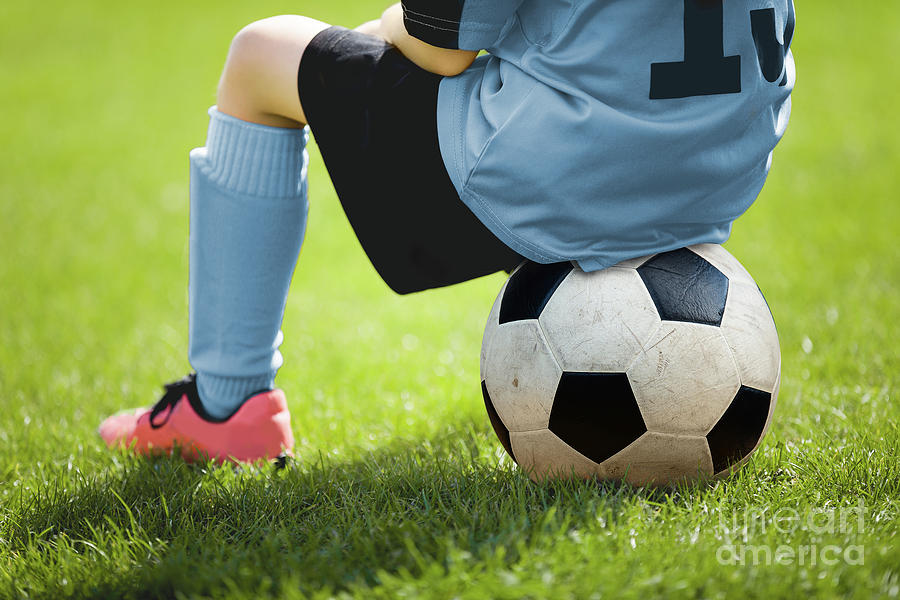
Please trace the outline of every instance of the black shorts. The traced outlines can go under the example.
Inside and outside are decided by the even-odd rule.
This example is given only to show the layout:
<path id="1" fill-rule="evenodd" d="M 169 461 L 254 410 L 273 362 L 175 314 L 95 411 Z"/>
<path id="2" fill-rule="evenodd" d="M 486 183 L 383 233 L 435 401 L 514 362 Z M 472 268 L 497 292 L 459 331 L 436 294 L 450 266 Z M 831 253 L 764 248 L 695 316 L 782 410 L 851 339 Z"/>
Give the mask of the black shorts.
<path id="1" fill-rule="evenodd" d="M 319 33 L 304 51 L 298 74 L 300 100 L 340 201 L 360 243 L 378 273 L 395 292 L 403 294 L 457 283 L 502 270 L 511 270 L 524 259 L 496 238 L 474 215 L 459 198 L 444 165 L 439 148 L 436 113 L 438 89 L 442 77 L 419 68 L 391 46 L 374 37 L 340 27 L 331 27 Z"/>

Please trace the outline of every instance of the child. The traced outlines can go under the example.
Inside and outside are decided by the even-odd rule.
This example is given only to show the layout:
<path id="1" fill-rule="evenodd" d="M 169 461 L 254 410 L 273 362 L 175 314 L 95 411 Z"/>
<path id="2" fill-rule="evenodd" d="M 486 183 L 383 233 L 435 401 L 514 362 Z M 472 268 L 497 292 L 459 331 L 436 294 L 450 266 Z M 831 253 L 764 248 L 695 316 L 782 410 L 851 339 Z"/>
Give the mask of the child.
<path id="1" fill-rule="evenodd" d="M 108 418 L 98 430 L 109 445 L 131 445 L 139 452 L 180 446 L 188 459 L 199 452 L 221 459 L 254 460 L 290 452 L 293 442 L 284 394 L 272 386 L 282 360 L 280 322 L 306 223 L 306 123 L 311 127 L 344 210 L 367 255 L 388 286 L 400 294 L 447 285 L 514 267 L 522 258 L 543 263 L 574 261 L 586 272 L 605 268 L 625 259 L 703 242 L 720 243 L 728 238 L 732 222 L 754 202 L 768 174 L 772 152 L 787 127 L 795 70 L 789 49 L 795 23 L 792 0 L 411 0 L 387 9 L 381 19 L 351 31 L 299 16 L 272 17 L 247 26 L 233 40 L 213 108 L 206 146 L 191 152 L 190 295 L 189 359 L 197 373 L 169 386 L 155 407 Z"/>

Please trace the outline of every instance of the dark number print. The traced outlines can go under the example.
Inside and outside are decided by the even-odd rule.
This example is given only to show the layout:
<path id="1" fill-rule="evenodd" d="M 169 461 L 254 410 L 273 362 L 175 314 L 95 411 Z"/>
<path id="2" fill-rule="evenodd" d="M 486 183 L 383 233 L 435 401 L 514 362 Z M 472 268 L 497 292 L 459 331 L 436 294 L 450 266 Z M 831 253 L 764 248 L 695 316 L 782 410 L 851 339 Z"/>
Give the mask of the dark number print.
<path id="1" fill-rule="evenodd" d="M 723 9 L 723 0 L 684 0 L 684 62 L 655 63 L 651 64 L 651 99 L 670 99 L 697 96 L 736 93 L 741 92 L 741 56 L 724 56 Z"/>
<path id="2" fill-rule="evenodd" d="M 793 37 L 795 22 L 793 3 L 790 3 L 788 16 L 784 36 L 784 44 L 779 43 L 777 39 L 775 16 L 775 10 L 771 8 L 751 11 L 751 19 L 752 31 L 761 70 L 766 80 L 772 83 L 781 78 L 780 86 L 785 86 L 787 82 L 787 74 L 782 75 L 786 56 Z"/>
<path id="3" fill-rule="evenodd" d="M 723 0 L 684 0 L 684 60 L 680 62 L 651 63 L 650 99 L 673 99 L 699 96 L 741 93 L 741 59 L 740 55 L 724 56 L 724 19 Z M 751 11 L 750 22 L 760 67 L 767 81 L 774 83 L 780 78 L 782 86 L 787 84 L 787 74 L 783 75 L 785 59 L 794 31 L 794 13 L 791 1 L 784 39 L 784 44 L 778 43 L 774 8 Z"/>

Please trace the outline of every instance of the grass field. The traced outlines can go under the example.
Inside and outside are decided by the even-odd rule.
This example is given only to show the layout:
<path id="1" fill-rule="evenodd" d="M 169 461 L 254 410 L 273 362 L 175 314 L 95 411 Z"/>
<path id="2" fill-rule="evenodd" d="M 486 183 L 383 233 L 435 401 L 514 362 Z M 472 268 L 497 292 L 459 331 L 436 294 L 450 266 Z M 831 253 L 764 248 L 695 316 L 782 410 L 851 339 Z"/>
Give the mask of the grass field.
<path id="1" fill-rule="evenodd" d="M 204 141 L 209 107 L 230 37 L 244 24 L 262 16 L 294 11 L 349 26 L 371 18 L 383 7 L 360 2 L 157 2 L 153 4 L 54 1 L 0 5 L 0 598 L 126 597 L 597 598 L 614 596 L 692 598 L 897 597 L 900 589 L 900 412 L 896 390 L 900 381 L 899 118 L 897 114 L 900 9 L 895 2 L 800 2 L 795 50 L 800 74 L 792 124 L 761 199 L 737 224 L 728 248 L 744 262 L 765 291 L 780 328 L 784 381 L 771 433 L 746 469 L 714 485 L 657 491 L 588 483 L 533 485 L 504 458 L 484 413 L 478 382 L 478 352 L 484 319 L 503 278 L 498 276 L 408 297 L 393 296 L 369 266 L 339 208 L 319 157 L 313 153 L 310 227 L 284 320 L 286 365 L 278 377 L 290 400 L 300 460 L 284 471 L 190 467 L 176 460 L 142 461 L 106 451 L 94 431 L 102 417 L 121 408 L 155 401 L 161 383 L 187 373 L 187 152 Z M 720 564 L 732 545 L 809 552 L 785 564 Z M 827 522 L 839 510 L 853 509 L 844 527 Z"/>

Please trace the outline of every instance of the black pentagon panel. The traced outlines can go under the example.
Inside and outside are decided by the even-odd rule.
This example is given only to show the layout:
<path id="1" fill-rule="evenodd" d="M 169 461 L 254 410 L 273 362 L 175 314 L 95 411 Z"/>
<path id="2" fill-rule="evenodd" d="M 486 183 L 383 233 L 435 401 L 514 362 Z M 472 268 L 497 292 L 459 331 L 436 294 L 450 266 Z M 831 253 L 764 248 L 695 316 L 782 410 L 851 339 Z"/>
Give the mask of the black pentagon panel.
<path id="1" fill-rule="evenodd" d="M 748 455 L 760 440 L 767 420 L 772 394 L 742 385 L 731 404 L 717 423 L 706 437 L 711 453 L 715 472 L 719 473 Z"/>
<path id="2" fill-rule="evenodd" d="M 701 256 L 685 248 L 656 255 L 637 269 L 663 320 L 688 322 L 720 326 L 723 318 L 729 286 L 729 278 Z"/>
<path id="3" fill-rule="evenodd" d="M 562 376 L 555 396 L 549 422 L 549 429 L 578 452 L 598 463 L 602 462 L 622 450 L 647 431 L 646 426 L 627 377 L 624 373 L 581 373 L 565 372 Z"/>
<path id="4" fill-rule="evenodd" d="M 553 294 L 565 278 L 574 269 L 570 262 L 547 264 L 541 264 L 528 261 L 511 276 L 504 293 L 499 315 L 499 324 L 520 320 L 537 319 Z"/>
<path id="5" fill-rule="evenodd" d="M 508 430 L 500 418 L 494 406 L 487 389 L 485 381 L 482 381 L 481 387 L 486 408 L 491 424 L 496 434 L 502 445 L 511 458 L 517 462 L 513 453 L 511 445 L 510 434 Z"/>

